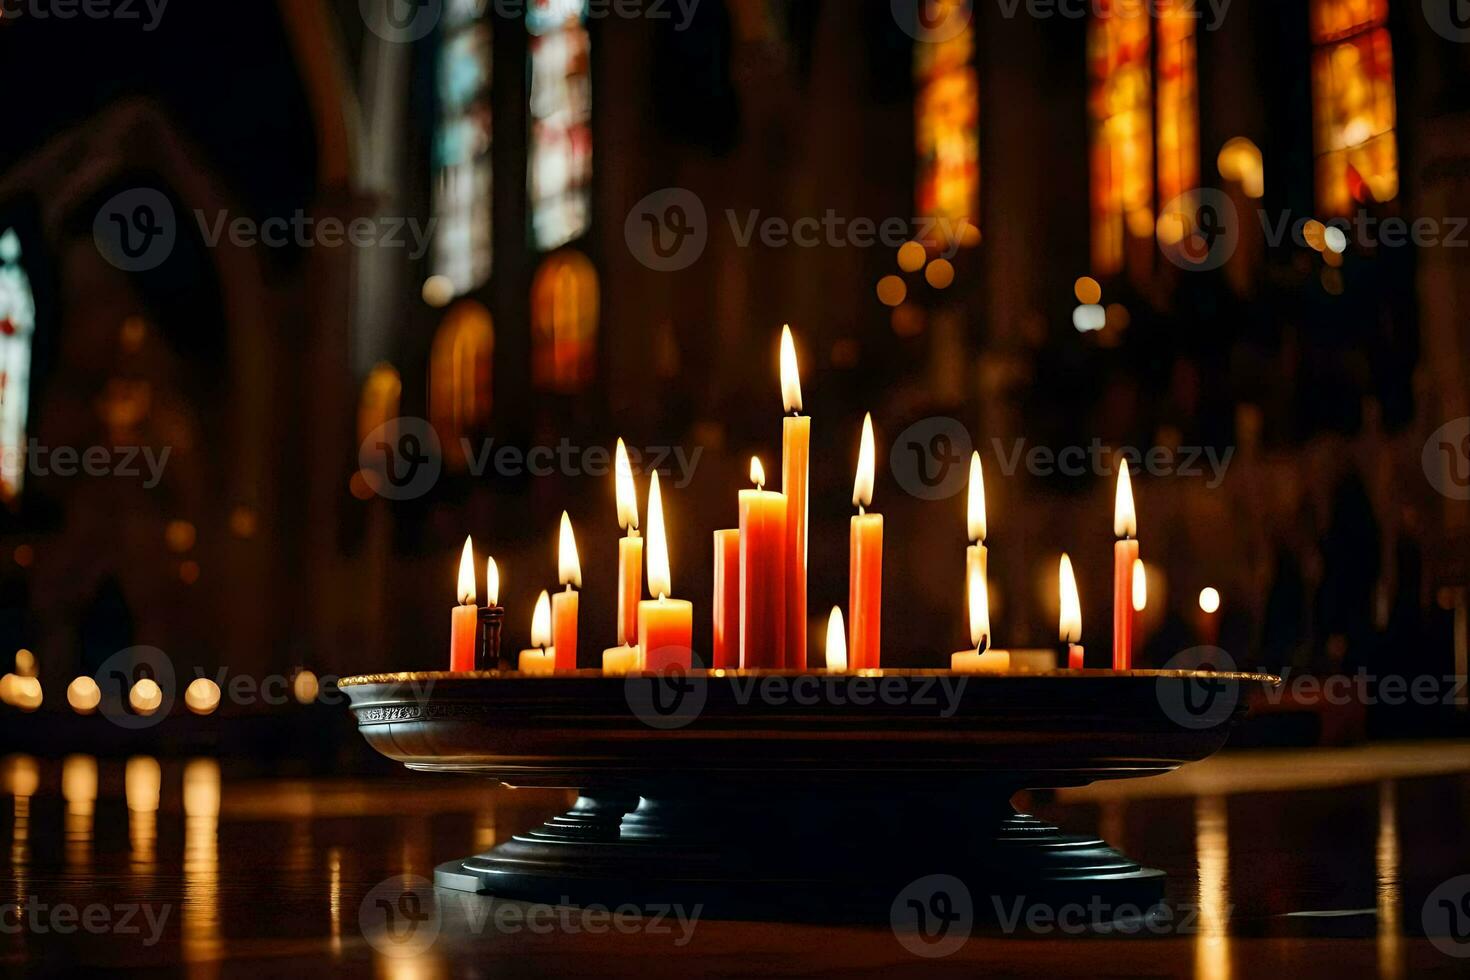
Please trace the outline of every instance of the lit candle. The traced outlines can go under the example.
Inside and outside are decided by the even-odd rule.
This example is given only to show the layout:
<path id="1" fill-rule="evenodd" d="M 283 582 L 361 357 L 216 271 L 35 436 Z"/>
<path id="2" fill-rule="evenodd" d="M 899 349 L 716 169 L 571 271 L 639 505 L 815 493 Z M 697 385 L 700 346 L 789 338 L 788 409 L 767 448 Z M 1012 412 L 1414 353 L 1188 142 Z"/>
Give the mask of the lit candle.
<path id="1" fill-rule="evenodd" d="M 619 542 L 618 585 L 618 642 L 631 647 L 638 641 L 638 608 L 642 598 L 642 582 L 644 545 L 639 533 L 640 526 L 635 484 L 625 444 L 620 438 L 617 443 L 615 461 L 615 477 L 617 510 L 620 527 L 627 533 Z"/>
<path id="2" fill-rule="evenodd" d="M 875 669 L 881 666 L 881 632 L 883 516 L 865 511 L 872 501 L 875 471 L 875 451 L 871 413 L 864 420 L 853 499 L 859 513 L 851 520 L 849 613 L 851 621 L 850 656 L 852 668 L 856 670 Z"/>
<path id="3" fill-rule="evenodd" d="M 488 557 L 486 568 L 487 606 L 479 611 L 478 618 L 477 658 L 476 667 L 484 672 L 499 669 L 504 609 L 499 606 L 500 580 L 497 563 L 493 557 Z"/>
<path id="4" fill-rule="evenodd" d="M 602 668 L 605 675 L 620 676 L 636 672 L 642 669 L 641 649 L 634 645 L 625 645 L 605 650 L 603 654 Z"/>
<path id="5" fill-rule="evenodd" d="M 795 670 L 805 670 L 807 662 L 807 591 L 809 536 L 809 474 L 811 419 L 801 414 L 803 406 L 798 363 L 790 325 L 783 327 L 780 357 L 781 384 L 784 404 L 782 489 L 787 507 L 785 542 L 785 634 L 784 667 Z"/>
<path id="6" fill-rule="evenodd" d="M 848 656 L 843 616 L 839 607 L 835 607 L 831 610 L 828 625 L 825 651 L 826 667 L 829 672 L 845 672 L 848 667 Z"/>
<path id="7" fill-rule="evenodd" d="M 713 667 L 717 669 L 735 669 L 740 667 L 741 645 L 741 625 L 740 530 L 733 529 L 714 531 L 713 639 Z"/>
<path id="8" fill-rule="evenodd" d="M 972 650 L 955 653 L 951 661 L 952 670 L 961 673 L 980 673 L 991 674 L 1008 672 L 1011 665 L 1009 653 L 990 649 L 991 641 L 987 583 L 984 575 L 966 575 L 967 604 Z"/>
<path id="9" fill-rule="evenodd" d="M 1212 587 L 1207 587 L 1201 591 L 1198 602 L 1199 613 L 1198 628 L 1200 643 L 1204 646 L 1217 646 L 1219 638 L 1219 611 L 1221 607 L 1221 595 L 1218 590 Z"/>
<path id="10" fill-rule="evenodd" d="M 967 515 L 968 537 L 972 543 L 967 550 L 967 576 L 977 574 L 988 575 L 988 550 L 985 544 L 987 533 L 986 503 L 981 460 L 979 453 L 975 452 L 972 456 L 970 468 Z"/>
<path id="11" fill-rule="evenodd" d="M 533 649 L 525 650 L 520 653 L 518 664 L 520 672 L 527 675 L 549 676 L 553 674 L 557 668 L 555 648 L 550 648 L 552 626 L 551 607 L 549 593 L 543 590 L 538 599 L 533 616 L 531 634 Z"/>
<path id="12" fill-rule="evenodd" d="M 475 643 L 478 624 L 477 589 L 474 571 L 474 558 L 472 541 L 468 536 L 463 549 L 458 575 L 458 590 L 459 604 L 452 612 L 450 670 L 454 672 L 472 672 L 475 667 Z"/>
<path id="13" fill-rule="evenodd" d="M 1115 502 L 1115 561 L 1113 670 L 1132 670 L 1133 656 L 1132 646 L 1134 617 L 1132 591 L 1134 562 L 1139 559 L 1139 543 L 1137 539 L 1137 520 L 1128 466 L 1125 461 L 1119 472 Z"/>
<path id="14" fill-rule="evenodd" d="M 1064 553 L 1060 558 L 1059 579 L 1060 609 L 1059 620 L 1059 634 L 1060 650 L 1069 669 L 1076 670 L 1084 669 L 1085 649 L 1081 644 L 1082 618 L 1077 584 L 1072 563 L 1069 556 Z"/>
<path id="15" fill-rule="evenodd" d="M 787 569 L 787 500 L 785 495 L 764 490 L 765 474 L 759 458 L 751 458 L 750 478 L 757 488 L 739 493 L 740 535 L 740 668 L 745 669 L 780 669 L 786 664 L 785 647 L 787 635 L 785 573 Z"/>
<path id="16" fill-rule="evenodd" d="M 652 474 L 648 503 L 647 568 L 649 591 L 656 599 L 641 602 L 639 612 L 639 642 L 645 670 L 661 672 L 670 667 L 686 670 L 692 669 L 692 628 L 693 608 L 691 602 L 671 600 L 671 572 L 659 478 L 657 471 Z"/>
<path id="17" fill-rule="evenodd" d="M 579 596 L 577 590 L 583 585 L 579 557 L 569 516 L 565 511 L 561 520 L 558 551 L 559 561 L 559 581 L 565 587 L 564 591 L 556 594 L 552 601 L 552 640 L 557 656 L 556 665 L 558 670 L 575 671 L 577 666 Z"/>

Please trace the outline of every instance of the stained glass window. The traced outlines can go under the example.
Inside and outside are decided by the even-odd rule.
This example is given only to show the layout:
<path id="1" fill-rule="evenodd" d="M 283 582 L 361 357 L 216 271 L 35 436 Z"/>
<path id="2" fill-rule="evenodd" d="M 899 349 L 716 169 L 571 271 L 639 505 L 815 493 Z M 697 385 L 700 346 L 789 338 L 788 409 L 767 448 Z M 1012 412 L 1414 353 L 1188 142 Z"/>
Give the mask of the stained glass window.
<path id="1" fill-rule="evenodd" d="M 968 7 L 970 0 L 936 0 L 928 17 L 937 22 L 966 24 L 952 38 L 946 29 L 937 39 L 915 45 L 917 183 L 916 202 L 920 216 L 938 219 L 938 232 L 957 238 L 967 223 L 978 230 L 980 178 L 979 139 L 979 83 L 975 63 L 975 33 Z M 946 244 L 941 242 L 925 242 L 931 246 Z"/>
<path id="2" fill-rule="evenodd" d="M 14 229 L 7 229 L 0 237 L 0 498 L 11 501 L 21 492 L 25 470 L 25 449 L 32 342 L 35 325 L 35 305 L 29 278 L 22 264 L 21 243 Z"/>
<path id="3" fill-rule="evenodd" d="M 573 393 L 583 389 L 595 376 L 596 337 L 599 319 L 599 285 L 596 270 L 588 258 L 573 249 L 565 249 L 548 257 L 537 272 L 532 289 L 533 380 L 537 388 L 560 393 Z"/>
<path id="4" fill-rule="evenodd" d="M 1399 184 L 1392 46 L 1387 24 L 1387 0 L 1314 0 L 1311 11 L 1318 208 L 1323 217 L 1347 215 L 1357 204 L 1388 201 L 1397 196 Z"/>
<path id="5" fill-rule="evenodd" d="M 1092 130 L 1091 190 L 1092 258 L 1095 273 L 1112 275 L 1123 268 L 1127 239 L 1150 237 L 1153 233 L 1153 152 L 1152 91 L 1150 57 L 1150 18 L 1147 5 L 1121 0 L 1096 0 L 1097 14 L 1088 23 L 1089 108 Z"/>
<path id="6" fill-rule="evenodd" d="M 476 18 L 477 0 L 448 0 L 444 13 L 444 35 L 437 66 L 438 115 L 433 151 L 433 212 L 437 222 L 434 234 L 433 273 L 445 277 L 452 286 L 452 295 L 461 295 L 487 282 L 492 268 L 493 197 L 491 89 L 492 39 L 490 27 Z"/>
<path id="7" fill-rule="evenodd" d="M 585 25 L 589 0 L 533 0 L 526 19 L 530 37 L 531 86 L 530 91 L 531 134 L 529 168 L 529 187 L 533 241 L 538 250 L 549 251 L 575 240 L 589 230 L 592 165 L 590 38 Z"/>
<path id="8" fill-rule="evenodd" d="M 1161 245 L 1175 245 L 1192 225 L 1197 211 L 1194 195 L 1199 186 L 1198 83 L 1196 56 L 1196 33 L 1197 15 L 1192 0 L 1157 0 L 1157 175 L 1159 210 L 1158 232 Z"/>
<path id="9" fill-rule="evenodd" d="M 492 318 L 486 308 L 472 300 L 464 300 L 450 309 L 439 328 L 432 347 L 430 370 L 430 417 L 452 465 L 466 462 L 464 455 L 454 450 L 460 439 L 488 423 L 492 405 L 493 363 L 495 338 Z"/>

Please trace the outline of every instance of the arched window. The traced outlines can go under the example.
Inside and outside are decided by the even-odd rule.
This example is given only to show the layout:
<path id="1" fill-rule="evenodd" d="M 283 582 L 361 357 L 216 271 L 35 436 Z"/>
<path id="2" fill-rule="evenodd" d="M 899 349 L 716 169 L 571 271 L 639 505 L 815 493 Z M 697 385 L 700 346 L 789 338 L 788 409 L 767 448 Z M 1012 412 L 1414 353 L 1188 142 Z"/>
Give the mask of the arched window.
<path id="1" fill-rule="evenodd" d="M 477 3 L 455 0 L 444 7 L 444 35 L 437 63 L 438 114 L 433 145 L 433 212 L 436 220 L 432 272 L 448 282 L 447 297 L 459 296 L 487 282 L 492 268 L 493 199 L 491 86 L 492 76 L 492 38 L 490 26 L 478 20 Z"/>
<path id="2" fill-rule="evenodd" d="M 1395 88 L 1391 39 L 1387 26 L 1387 0 L 1313 0 L 1311 11 L 1317 192 L 1318 209 L 1322 218 L 1348 215 L 1357 204 L 1389 201 L 1397 196 L 1399 181 L 1396 136 Z"/>
<path id="3" fill-rule="evenodd" d="M 560 393 L 573 393 L 584 389 L 595 375 L 595 357 L 599 312 L 599 286 L 597 272 L 588 258 L 576 250 L 564 249 L 548 257 L 537 271 L 532 288 L 533 381 L 537 388 Z"/>
<path id="4" fill-rule="evenodd" d="M 20 493 L 23 483 L 32 340 L 35 326 L 35 306 L 29 278 L 21 262 L 21 244 L 15 229 L 7 229 L 0 237 L 0 499 L 12 500 Z"/>
<path id="5" fill-rule="evenodd" d="M 456 466 L 465 462 L 463 454 L 452 451 L 462 438 L 488 423 L 492 405 L 495 334 L 491 315 L 481 304 L 467 299 L 450 308 L 439 328 L 432 346 L 429 383 L 430 401 L 430 417 L 451 464 Z"/>
<path id="6" fill-rule="evenodd" d="M 942 248 L 951 239 L 975 241 L 973 232 L 963 235 L 966 223 L 978 230 L 980 178 L 979 133 L 979 79 L 974 63 L 976 42 L 969 0 L 940 0 L 927 16 L 927 22 L 941 25 L 933 41 L 921 40 L 914 48 L 916 144 L 917 164 L 916 205 L 920 216 L 937 219 L 936 240 L 923 243 L 933 248 Z M 963 27 L 955 32 L 949 25 L 963 21 Z"/>
<path id="7" fill-rule="evenodd" d="M 1123 270 L 1129 239 L 1152 238 L 1154 230 L 1153 140 L 1150 14 L 1146 5 L 1117 0 L 1099 0 L 1088 30 L 1089 110 L 1091 121 L 1091 226 L 1093 272 L 1107 276 Z"/>
<path id="8" fill-rule="evenodd" d="M 1200 182 L 1196 29 L 1197 13 L 1191 0 L 1159 0 L 1157 11 L 1157 160 L 1159 213 L 1158 234 L 1160 244 L 1166 247 L 1176 244 L 1193 225 L 1197 216 L 1197 192 Z"/>
<path id="9" fill-rule="evenodd" d="M 402 385 L 399 373 L 390 363 L 380 363 L 372 369 L 363 384 L 358 411 L 358 440 L 360 445 L 378 428 L 399 417 Z"/>
<path id="10" fill-rule="evenodd" d="M 528 173 L 533 242 L 538 250 L 548 251 L 574 241 L 588 231 L 591 215 L 592 136 L 591 129 L 592 103 L 590 64 L 591 40 L 585 25 L 589 0 L 539 0 L 527 10 L 526 23 L 531 37 L 529 42 L 531 83 L 529 104 L 531 125 Z"/>

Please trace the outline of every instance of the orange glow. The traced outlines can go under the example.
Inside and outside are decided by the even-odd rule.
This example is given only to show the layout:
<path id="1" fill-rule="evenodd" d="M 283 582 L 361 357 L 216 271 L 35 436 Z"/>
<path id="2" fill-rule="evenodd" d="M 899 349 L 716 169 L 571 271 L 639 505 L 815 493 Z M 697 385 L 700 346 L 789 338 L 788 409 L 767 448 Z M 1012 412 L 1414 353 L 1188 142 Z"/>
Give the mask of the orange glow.
<path id="1" fill-rule="evenodd" d="M 455 305 L 444 318 L 435 337 L 430 356 L 429 418 L 445 447 L 457 444 L 460 438 L 487 424 L 491 412 L 495 336 L 492 318 L 487 310 L 477 302 L 467 300 Z M 465 463 L 464 454 L 451 452 L 447 458 L 456 466 Z"/>
<path id="2" fill-rule="evenodd" d="M 1314 107 L 1318 210 L 1326 216 L 1342 216 L 1351 212 L 1356 204 L 1388 201 L 1397 196 L 1399 183 L 1392 45 L 1387 25 L 1387 0 L 1313 0 L 1311 18 L 1313 53 Z"/>
<path id="3" fill-rule="evenodd" d="M 574 249 L 564 249 L 546 258 L 537 272 L 532 287 L 532 379 L 537 388 L 570 395 L 582 390 L 591 382 L 595 372 L 596 340 L 600 314 L 600 291 L 596 269 L 588 258 Z"/>
<path id="4" fill-rule="evenodd" d="M 916 202 L 919 215 L 940 219 L 936 240 L 923 243 L 930 248 L 940 247 L 956 236 L 966 245 L 973 239 L 961 229 L 966 225 L 978 226 L 980 191 L 979 116 L 979 80 L 974 65 L 975 31 L 967 0 L 930 0 L 925 16 L 929 23 L 947 23 L 962 16 L 966 25 L 951 38 L 915 45 L 916 135 L 917 184 Z"/>
<path id="5" fill-rule="evenodd" d="M 1076 280 L 1074 287 L 1074 294 L 1079 303 L 1085 305 L 1096 305 L 1100 303 L 1102 295 L 1102 290 L 1100 284 L 1090 276 L 1085 276 Z"/>
<path id="6" fill-rule="evenodd" d="M 461 605 L 472 606 L 477 605 L 477 589 L 475 577 L 473 547 L 471 538 L 467 537 L 462 553 L 458 574 L 457 593 Z"/>
<path id="7" fill-rule="evenodd" d="M 646 552 L 647 575 L 650 595 L 662 600 L 672 594 L 671 573 L 659 476 L 656 469 L 651 478 L 648 511 L 648 530 Z"/>
<path id="8" fill-rule="evenodd" d="M 620 438 L 617 442 L 615 454 L 615 477 L 617 510 L 620 527 L 625 531 L 636 530 L 640 527 L 637 502 L 636 487 L 628 454 L 624 441 Z"/>
<path id="9" fill-rule="evenodd" d="M 129 695 L 129 703 L 136 713 L 145 717 L 154 714 L 162 705 L 162 691 L 158 684 L 151 678 L 144 678 L 131 688 Z"/>
<path id="10" fill-rule="evenodd" d="M 1161 242 L 1166 245 L 1176 244 L 1195 223 L 1194 192 L 1199 186 L 1198 82 L 1196 58 L 1196 11 L 1189 0 L 1159 0 L 1157 52 L 1157 125 L 1158 197 L 1161 211 L 1172 202 L 1179 201 L 1176 210 L 1159 217 Z"/>
<path id="11" fill-rule="evenodd" d="M 1201 591 L 1199 598 L 1199 605 L 1201 610 L 1207 614 L 1213 614 L 1219 611 L 1221 604 L 1221 595 L 1214 587 L 1208 587 Z"/>
<path id="12" fill-rule="evenodd" d="M 1088 53 L 1090 82 L 1089 111 L 1092 122 L 1092 259 L 1094 271 L 1108 276 L 1123 269 L 1127 236 L 1142 237 L 1153 233 L 1153 125 L 1151 105 L 1150 18 L 1144 6 L 1113 0 L 1098 0 L 1098 14 L 1089 22 Z"/>
<path id="13" fill-rule="evenodd" d="M 925 273 L 926 280 L 934 289 L 943 290 L 949 288 L 955 280 L 955 270 L 953 264 L 946 259 L 937 259 L 928 266 Z"/>
<path id="14" fill-rule="evenodd" d="M 486 569 L 487 595 L 487 606 L 493 608 L 499 606 L 500 590 L 500 577 L 497 563 L 493 557 L 488 557 Z"/>
<path id="15" fill-rule="evenodd" d="M 826 639 L 826 664 L 829 671 L 845 671 L 848 666 L 848 656 L 843 615 L 840 608 L 834 606 L 830 614 Z"/>
<path id="16" fill-rule="evenodd" d="M 532 646 L 545 651 L 551 644 L 551 610 L 549 593 L 543 590 L 540 594 L 534 610 L 531 630 Z"/>
<path id="17" fill-rule="evenodd" d="M 1141 559 L 1135 559 L 1132 568 L 1132 607 L 1137 612 L 1143 612 L 1147 606 L 1147 578 L 1145 566 Z"/>
<path id="18" fill-rule="evenodd" d="M 913 273 L 919 271 L 925 264 L 927 260 L 927 252 L 923 245 L 916 241 L 910 241 L 901 246 L 898 252 L 898 266 L 904 273 Z"/>
<path id="19" fill-rule="evenodd" d="M 970 467 L 967 509 L 967 519 L 969 540 L 974 543 L 983 543 L 987 536 L 987 524 L 986 503 L 982 463 L 979 453 L 975 452 L 972 456 Z"/>
<path id="20" fill-rule="evenodd" d="M 1129 539 L 1137 537 L 1137 518 L 1128 465 L 1125 463 L 1119 470 L 1115 503 L 1115 536 L 1119 539 Z"/>
<path id="21" fill-rule="evenodd" d="M 766 481 L 766 478 L 762 463 L 759 457 L 752 457 L 750 468 L 750 481 L 759 489 L 763 489 Z"/>
<path id="22" fill-rule="evenodd" d="M 363 443 L 372 432 L 401 415 L 400 404 L 402 384 L 398 371 L 390 364 L 380 363 L 372 369 L 363 384 L 358 413 L 358 443 Z"/>
<path id="23" fill-rule="evenodd" d="M 907 286 L 901 278 L 895 275 L 890 275 L 882 278 L 879 282 L 877 288 L 877 294 L 880 302 L 889 307 L 896 307 L 902 304 L 907 296 Z"/>
<path id="24" fill-rule="evenodd" d="M 798 414 L 802 411 L 803 405 L 799 367 L 794 341 L 789 325 L 783 327 L 780 349 L 780 373 L 784 407 L 787 414 Z"/>
<path id="25" fill-rule="evenodd" d="M 189 684 L 185 691 L 184 701 L 188 710 L 197 715 L 209 715 L 217 709 L 220 702 L 221 692 L 216 682 L 209 678 L 203 677 L 198 677 Z"/>
<path id="26" fill-rule="evenodd" d="M 1059 567 L 1059 634 L 1060 642 L 1066 644 L 1075 644 L 1080 642 L 1082 629 L 1082 618 L 1078 590 L 1073 566 L 1069 556 L 1064 553 L 1061 557 Z"/>
<path id="27" fill-rule="evenodd" d="M 859 459 L 855 479 L 853 498 L 853 505 L 861 510 L 871 505 L 873 494 L 875 475 L 875 450 L 872 418 L 870 413 L 865 416 L 861 439 Z"/>
<path id="28" fill-rule="evenodd" d="M 1217 168 L 1221 176 L 1228 180 L 1238 181 L 1247 197 L 1258 199 L 1264 195 L 1264 175 L 1263 158 L 1259 147 L 1250 139 L 1243 137 L 1234 137 L 1223 145 L 1217 157 Z"/>
<path id="29" fill-rule="evenodd" d="M 571 521 L 568 513 L 564 511 L 561 519 L 558 550 L 559 572 L 559 580 L 562 586 L 582 587 L 582 575 L 579 556 Z"/>
<path id="30" fill-rule="evenodd" d="M 67 692 L 67 701 L 76 713 L 83 715 L 90 715 L 95 711 L 100 703 L 101 692 L 94 679 L 89 676 L 83 675 L 74 679 L 68 687 Z"/>
<path id="31" fill-rule="evenodd" d="M 967 575 L 968 611 L 971 639 L 971 645 L 982 652 L 990 646 L 990 625 L 988 587 L 985 575 L 981 574 Z"/>

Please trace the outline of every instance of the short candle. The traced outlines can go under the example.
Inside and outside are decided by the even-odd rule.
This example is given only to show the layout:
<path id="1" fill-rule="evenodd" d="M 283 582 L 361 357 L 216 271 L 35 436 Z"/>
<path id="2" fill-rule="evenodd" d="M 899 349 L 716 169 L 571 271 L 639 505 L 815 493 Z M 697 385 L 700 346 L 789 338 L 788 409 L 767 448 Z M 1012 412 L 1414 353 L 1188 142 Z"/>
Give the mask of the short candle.
<path id="1" fill-rule="evenodd" d="M 557 665 L 555 649 L 550 647 L 551 637 L 551 610 L 549 593 L 543 590 L 538 599 L 533 615 L 531 635 L 534 649 L 525 650 L 520 653 L 518 663 L 520 672 L 529 676 L 549 676 L 555 673 Z"/>
<path id="2" fill-rule="evenodd" d="M 647 568 L 649 591 L 657 599 L 641 602 L 639 612 L 639 647 L 642 652 L 644 670 L 658 672 L 673 668 L 689 671 L 692 667 L 692 632 L 693 608 L 691 603 L 667 598 L 671 592 L 671 573 L 659 477 L 655 470 L 651 478 L 648 509 Z"/>

